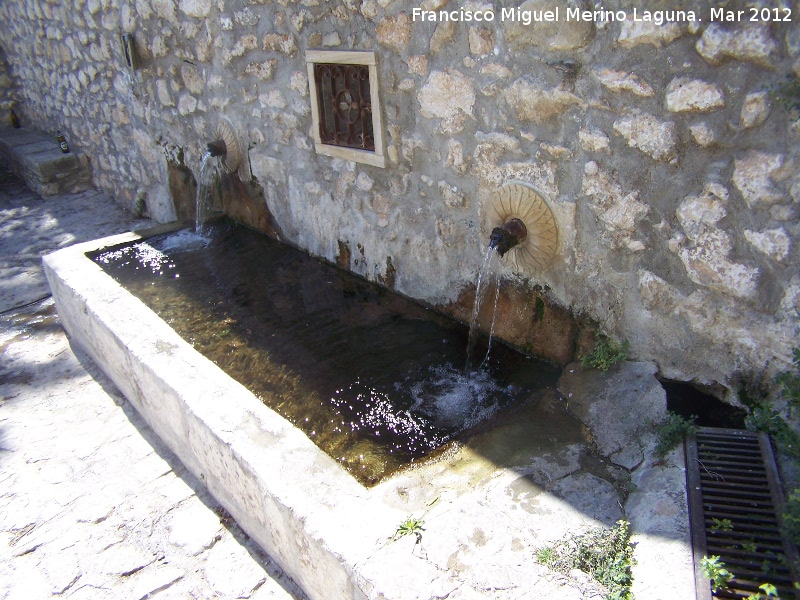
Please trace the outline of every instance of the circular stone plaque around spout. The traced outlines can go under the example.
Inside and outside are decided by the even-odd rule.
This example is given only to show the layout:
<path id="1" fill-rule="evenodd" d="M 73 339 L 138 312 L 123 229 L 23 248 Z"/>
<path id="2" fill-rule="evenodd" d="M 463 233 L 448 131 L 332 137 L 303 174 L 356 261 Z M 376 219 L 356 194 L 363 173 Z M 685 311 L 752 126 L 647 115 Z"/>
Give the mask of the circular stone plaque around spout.
<path id="1" fill-rule="evenodd" d="M 540 273 L 546 270 L 552 262 L 558 251 L 558 227 L 555 218 L 542 193 L 526 183 L 510 182 L 501 187 L 492 197 L 485 213 L 484 221 L 485 231 L 490 232 L 496 227 L 501 226 L 514 218 L 521 220 L 527 229 L 527 236 L 507 253 L 508 259 L 516 270 L 531 274 Z"/>
<path id="2" fill-rule="evenodd" d="M 226 118 L 221 118 L 217 126 L 215 140 L 222 140 L 226 148 L 226 152 L 220 159 L 223 168 L 229 173 L 234 173 L 238 170 L 242 160 L 242 155 L 241 146 L 234 130 L 230 122 Z"/>

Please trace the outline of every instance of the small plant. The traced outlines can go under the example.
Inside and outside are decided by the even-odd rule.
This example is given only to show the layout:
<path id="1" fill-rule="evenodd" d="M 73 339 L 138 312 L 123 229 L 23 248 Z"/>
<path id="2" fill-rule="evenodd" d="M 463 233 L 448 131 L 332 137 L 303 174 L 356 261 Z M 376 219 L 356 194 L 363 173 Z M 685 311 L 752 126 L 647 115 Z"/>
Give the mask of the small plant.
<path id="1" fill-rule="evenodd" d="M 714 517 L 712 520 L 711 531 L 715 533 L 722 532 L 728 532 L 733 530 L 732 522 L 728 519 L 721 519 Z"/>
<path id="2" fill-rule="evenodd" d="M 417 543 L 421 543 L 422 532 L 425 531 L 423 527 L 425 521 L 410 517 L 400 524 L 396 530 L 392 538 L 393 541 L 408 535 L 415 535 L 417 539 Z"/>
<path id="3" fill-rule="evenodd" d="M 788 497 L 782 515 L 782 526 L 785 534 L 796 544 L 800 544 L 800 488 L 795 488 Z"/>
<path id="4" fill-rule="evenodd" d="M 579 536 L 574 536 L 560 542 L 553 546 L 540 549 L 536 554 L 537 560 L 552 569 L 565 574 L 576 568 L 589 574 L 609 591 L 608 600 L 633 600 L 630 588 L 632 581 L 631 568 L 634 562 L 628 522 L 620 519 L 614 528 L 602 530 L 595 530 Z"/>
<path id="5" fill-rule="evenodd" d="M 757 544 L 753 541 L 749 541 L 747 542 L 742 542 L 741 545 L 742 549 L 750 553 L 756 553 L 758 548 Z"/>
<path id="6" fill-rule="evenodd" d="M 543 320 L 544 317 L 545 307 L 544 301 L 541 298 L 537 297 L 535 302 L 534 313 L 534 321 L 538 322 Z"/>
<path id="7" fill-rule="evenodd" d="M 781 384 L 781 396 L 788 402 L 790 414 L 792 409 L 800 407 L 800 348 L 795 347 L 793 350 L 793 370 L 782 373 L 777 377 L 777 382 Z"/>
<path id="8" fill-rule="evenodd" d="M 722 588 L 727 588 L 729 583 L 735 578 L 734 574 L 729 571 L 723 561 L 721 561 L 719 556 L 712 556 L 701 558 L 701 566 L 704 576 L 710 580 L 711 584 L 712 592 L 716 592 Z M 772 583 L 762 583 L 759 587 L 760 592 L 754 593 L 747 596 L 745 600 L 766 600 L 771 597 L 778 597 L 778 590 Z"/>
<path id="9" fill-rule="evenodd" d="M 701 566 L 704 576 L 711 580 L 712 593 L 722 588 L 727 588 L 728 583 L 734 578 L 734 574 L 727 570 L 725 563 L 721 561 L 719 556 L 714 555 L 710 557 L 703 557 L 701 560 Z"/>
<path id="10" fill-rule="evenodd" d="M 662 459 L 671 451 L 681 443 L 687 435 L 695 430 L 697 417 L 693 415 L 688 419 L 686 419 L 677 413 L 669 412 L 667 417 L 658 427 L 657 431 L 658 441 L 654 453 L 657 458 Z"/>
<path id="11" fill-rule="evenodd" d="M 145 195 L 141 194 L 137 196 L 134 207 L 134 212 L 137 218 L 142 218 L 147 210 Z"/>
<path id="12" fill-rule="evenodd" d="M 773 585 L 768 583 L 764 583 L 759 586 L 760 592 L 753 594 L 749 595 L 745 600 L 761 600 L 766 599 L 770 597 L 778 597 L 778 592 L 777 588 Z"/>
<path id="13" fill-rule="evenodd" d="M 598 336 L 596 343 L 591 352 L 579 355 L 580 362 L 584 368 L 596 368 L 605 372 L 612 366 L 627 359 L 628 357 L 629 342 L 626 340 L 619 344 L 613 340 L 605 336 Z"/>
<path id="14" fill-rule="evenodd" d="M 792 114 L 792 120 L 797 120 L 800 115 L 800 78 L 793 74 L 789 74 L 782 82 L 773 85 L 768 88 L 770 98 L 773 100 L 788 112 Z"/>
<path id="15" fill-rule="evenodd" d="M 552 547 L 544 547 L 536 552 L 536 557 L 537 561 L 541 564 L 548 565 L 554 560 L 554 551 Z"/>
<path id="16" fill-rule="evenodd" d="M 745 427 L 752 431 L 762 431 L 768 433 L 779 448 L 795 459 L 800 459 L 800 437 L 786 422 L 777 410 L 770 407 L 764 402 L 753 405 L 751 413 L 745 418 Z"/>
<path id="17" fill-rule="evenodd" d="M 800 459 L 800 435 L 790 427 L 779 412 L 770 405 L 766 397 L 753 397 L 744 389 L 739 392 L 742 402 L 751 410 L 745 419 L 745 427 L 752 431 L 762 431 L 769 434 L 778 449 L 795 459 Z M 790 410 L 793 405 L 797 406 L 798 399 L 793 399 L 793 394 L 800 394 L 800 349 L 794 348 L 794 372 L 785 373 L 778 376 L 778 382 L 784 384 L 781 393 L 789 402 Z"/>

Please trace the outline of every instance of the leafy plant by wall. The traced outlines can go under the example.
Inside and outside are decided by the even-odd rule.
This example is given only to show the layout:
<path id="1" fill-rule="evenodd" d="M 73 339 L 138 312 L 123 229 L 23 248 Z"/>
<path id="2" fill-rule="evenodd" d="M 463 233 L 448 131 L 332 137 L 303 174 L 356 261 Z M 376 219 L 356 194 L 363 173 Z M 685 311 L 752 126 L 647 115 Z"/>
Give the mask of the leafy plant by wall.
<path id="1" fill-rule="evenodd" d="M 795 122 L 800 116 L 800 78 L 793 74 L 789 74 L 783 81 L 768 88 L 770 98 L 792 115 L 791 118 Z"/>
<path id="2" fill-rule="evenodd" d="M 672 450 L 680 444 L 689 433 L 696 429 L 696 415 L 686 419 L 680 415 L 670 412 L 665 420 L 657 426 L 657 431 L 658 441 L 654 453 L 657 458 L 662 459 Z"/>
<path id="3" fill-rule="evenodd" d="M 784 372 L 778 375 L 777 381 L 781 386 L 781 396 L 788 402 L 790 413 L 792 409 L 800 408 L 800 348 L 796 347 L 793 350 L 793 368 L 789 371 Z"/>
<path id="4" fill-rule="evenodd" d="M 628 355 L 629 344 L 628 340 L 618 343 L 612 339 L 606 336 L 598 336 L 595 346 L 588 354 L 583 354 L 579 355 L 580 363 L 586 368 L 596 368 L 606 372 L 614 365 L 627 359 Z"/>

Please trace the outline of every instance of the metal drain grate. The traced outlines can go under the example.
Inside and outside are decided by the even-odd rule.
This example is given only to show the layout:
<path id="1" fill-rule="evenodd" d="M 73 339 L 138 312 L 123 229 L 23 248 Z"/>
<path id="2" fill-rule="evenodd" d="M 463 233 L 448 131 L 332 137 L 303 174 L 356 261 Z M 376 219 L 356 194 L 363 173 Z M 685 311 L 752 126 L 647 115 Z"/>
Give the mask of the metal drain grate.
<path id="1" fill-rule="evenodd" d="M 777 587 L 781 599 L 800 599 L 800 590 L 794 589 L 794 578 L 790 565 L 797 565 L 797 549 L 782 539 L 778 515 L 782 512 L 783 495 L 770 441 L 766 434 L 732 429 L 700 428 L 686 441 L 687 481 L 698 600 L 725 599 L 746 599 L 750 594 L 759 593 L 759 584 L 770 583 Z M 726 589 L 711 593 L 709 580 L 703 575 L 700 563 L 702 557 L 718 555 L 735 577 Z"/>

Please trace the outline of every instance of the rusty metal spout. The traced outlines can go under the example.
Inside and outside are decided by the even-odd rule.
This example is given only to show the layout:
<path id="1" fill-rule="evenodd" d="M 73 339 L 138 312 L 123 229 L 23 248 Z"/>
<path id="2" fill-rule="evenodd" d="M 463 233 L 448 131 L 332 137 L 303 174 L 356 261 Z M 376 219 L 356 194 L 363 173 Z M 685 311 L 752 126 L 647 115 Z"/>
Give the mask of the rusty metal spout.
<path id="1" fill-rule="evenodd" d="M 214 157 L 225 156 L 227 153 L 227 147 L 225 141 L 221 139 L 213 142 L 209 142 L 207 145 L 208 152 Z"/>
<path id="2" fill-rule="evenodd" d="M 490 247 L 496 250 L 501 257 L 527 237 L 527 229 L 524 223 L 518 218 L 512 218 L 501 226 L 496 227 L 492 230 L 490 238 Z"/>

